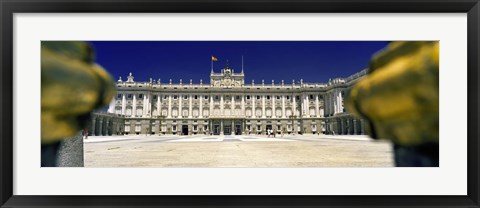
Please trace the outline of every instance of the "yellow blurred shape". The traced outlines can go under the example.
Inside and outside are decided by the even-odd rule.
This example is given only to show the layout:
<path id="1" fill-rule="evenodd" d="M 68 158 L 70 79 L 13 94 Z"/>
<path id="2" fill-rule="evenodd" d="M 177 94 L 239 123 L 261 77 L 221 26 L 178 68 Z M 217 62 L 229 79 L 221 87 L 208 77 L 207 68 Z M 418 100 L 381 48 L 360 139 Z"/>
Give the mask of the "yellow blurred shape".
<path id="1" fill-rule="evenodd" d="M 58 41 L 42 41 L 41 48 L 41 132 L 42 144 L 48 144 L 72 136 L 84 127 L 91 112 L 95 109 L 109 103 L 115 94 L 115 89 L 113 80 L 109 74 L 100 66 L 95 63 L 93 59 L 94 56 L 92 48 L 84 42 Z"/>
<path id="2" fill-rule="evenodd" d="M 373 137 L 391 140 L 398 144 L 409 146 L 430 142 L 438 142 L 439 131 L 439 41 L 426 42 L 422 41 L 410 41 L 408 42 L 393 42 L 385 49 L 374 56 L 371 61 L 369 74 L 357 82 L 351 91 L 350 97 L 346 102 L 347 109 L 354 114 L 369 120 L 372 128 L 371 133 Z"/>

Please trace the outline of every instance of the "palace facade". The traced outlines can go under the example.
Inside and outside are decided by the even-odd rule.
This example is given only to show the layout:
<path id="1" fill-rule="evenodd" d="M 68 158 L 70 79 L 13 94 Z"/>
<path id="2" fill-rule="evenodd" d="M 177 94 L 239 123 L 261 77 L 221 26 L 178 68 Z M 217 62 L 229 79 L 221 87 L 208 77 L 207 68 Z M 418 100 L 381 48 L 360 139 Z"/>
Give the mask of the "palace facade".
<path id="1" fill-rule="evenodd" d="M 117 82 L 117 95 L 110 105 L 107 112 L 100 112 L 94 113 L 89 129 L 89 135 L 140 134 L 171 135 L 194 135 L 198 134 L 229 135 L 265 134 L 268 128 L 278 133 L 291 134 L 364 134 L 367 124 L 365 120 L 353 117 L 344 107 L 344 99 L 350 87 L 360 78 L 366 74 L 366 70 L 361 71 L 346 78 L 338 78 L 332 79 L 327 83 L 305 83 L 301 80 L 287 83 L 282 80 L 278 82 L 274 80 L 246 83 L 243 69 L 237 73 L 227 65 L 220 73 L 210 72 L 210 83 L 199 82 L 194 84 L 191 80 L 185 83 L 181 79 L 179 83 L 155 81 L 139 82 L 134 80 L 134 76 L 131 72 L 125 81 L 120 78 Z"/>

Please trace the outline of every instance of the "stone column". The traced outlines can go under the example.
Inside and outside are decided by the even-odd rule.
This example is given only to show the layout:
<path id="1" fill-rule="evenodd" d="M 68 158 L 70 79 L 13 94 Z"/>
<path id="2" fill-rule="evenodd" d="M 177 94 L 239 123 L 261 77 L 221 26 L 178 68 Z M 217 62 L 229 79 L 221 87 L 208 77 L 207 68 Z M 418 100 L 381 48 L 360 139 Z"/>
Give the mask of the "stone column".
<path id="1" fill-rule="evenodd" d="M 153 112 L 152 111 L 152 96 L 150 92 L 148 93 L 147 102 L 147 113 L 148 117 L 151 117 Z"/>
<path id="2" fill-rule="evenodd" d="M 310 117 L 309 104 L 309 96 L 310 95 L 306 94 L 305 99 L 305 103 L 306 117 Z"/>
<path id="3" fill-rule="evenodd" d="M 245 114 L 245 96 L 243 93 L 241 96 L 241 111 L 243 115 L 242 116 L 246 115 Z"/>
<path id="4" fill-rule="evenodd" d="M 285 109 L 285 95 L 282 95 L 282 118 L 286 118 Z"/>
<path id="5" fill-rule="evenodd" d="M 182 106 L 183 102 L 183 95 L 180 95 L 178 96 L 179 100 L 178 98 L 179 102 L 179 107 L 178 118 L 183 118 L 183 110 Z"/>
<path id="6" fill-rule="evenodd" d="M 162 105 L 162 103 L 160 98 L 161 96 L 161 94 L 158 94 L 157 97 L 157 116 L 161 116 L 162 110 L 161 111 Z"/>
<path id="7" fill-rule="evenodd" d="M 317 118 L 322 116 L 320 116 L 319 103 L 319 95 L 315 95 L 315 109 L 316 107 L 315 111 L 316 115 Z"/>
<path id="8" fill-rule="evenodd" d="M 296 97 L 293 93 L 292 98 L 292 115 L 295 116 L 296 116 L 296 107 L 297 109 L 296 102 Z"/>
<path id="9" fill-rule="evenodd" d="M 234 120 L 232 118 L 231 127 L 231 135 L 234 135 L 235 128 L 234 124 Z"/>
<path id="10" fill-rule="evenodd" d="M 329 94 L 327 94 L 329 93 L 325 94 L 324 105 L 325 113 L 328 117 L 329 113 L 330 103 L 329 97 Z"/>
<path id="11" fill-rule="evenodd" d="M 339 134 L 343 134 L 344 130 L 343 132 L 344 127 L 342 126 L 344 126 L 343 121 L 343 119 L 340 119 L 340 123 L 339 127 L 340 127 L 338 135 Z"/>
<path id="12" fill-rule="evenodd" d="M 220 113 L 223 117 L 224 113 L 224 102 L 223 95 L 220 95 L 220 109 L 221 113 Z"/>
<path id="13" fill-rule="evenodd" d="M 136 94 L 133 94 L 133 102 L 132 113 L 132 117 L 135 117 L 136 115 Z"/>
<path id="14" fill-rule="evenodd" d="M 191 94 L 189 96 L 189 110 L 188 117 L 191 118 L 192 118 L 192 98 L 193 98 Z"/>
<path id="15" fill-rule="evenodd" d="M 103 134 L 103 118 L 100 118 L 99 123 L 99 131 L 98 131 L 100 136 L 104 135 Z"/>
<path id="16" fill-rule="evenodd" d="M 143 104 L 143 112 L 141 116 L 141 117 L 145 117 L 147 115 L 148 111 L 148 101 L 147 96 L 149 95 L 145 94 L 144 93 L 143 99 L 144 97 Z"/>
<path id="17" fill-rule="evenodd" d="M 336 97 L 336 104 L 337 108 L 336 113 L 340 113 L 343 112 L 342 103 L 343 98 L 340 90 L 337 90 Z"/>
<path id="18" fill-rule="evenodd" d="M 56 159 L 56 166 L 59 167 L 84 167 L 84 146 L 83 139 L 81 131 L 79 131 L 76 135 L 70 138 L 64 140 L 60 142 Z"/>
<path id="19" fill-rule="evenodd" d="M 213 115 L 213 105 L 214 107 L 213 95 L 210 94 L 210 107 L 209 114 L 212 115 Z"/>
<path id="20" fill-rule="evenodd" d="M 211 119 L 209 122 L 209 131 L 213 136 L 213 123 Z"/>
<path id="21" fill-rule="evenodd" d="M 255 107 L 256 101 L 256 95 L 252 95 L 252 118 L 256 118 L 256 111 Z"/>
<path id="22" fill-rule="evenodd" d="M 105 134 L 103 135 L 108 136 L 109 134 L 109 128 L 110 122 L 107 118 L 106 121 L 106 126 L 104 127 L 106 127 L 104 131 L 105 131 Z"/>
<path id="23" fill-rule="evenodd" d="M 262 95 L 262 116 L 260 117 L 265 118 L 266 114 L 265 113 L 265 95 Z"/>
<path id="24" fill-rule="evenodd" d="M 200 95 L 199 99 L 200 97 L 199 102 L 200 100 L 199 105 L 199 118 L 203 118 L 203 100 L 204 96 L 200 94 L 199 97 Z"/>
<path id="25" fill-rule="evenodd" d="M 334 115 L 335 113 L 335 104 L 333 92 L 331 92 L 329 97 L 330 99 L 330 103 L 329 101 L 330 107 L 329 114 Z"/>
<path id="26" fill-rule="evenodd" d="M 221 126 L 220 131 L 220 135 L 224 135 L 223 126 L 223 118 L 221 121 L 220 119 L 221 123 L 220 128 Z"/>
<path id="27" fill-rule="evenodd" d="M 235 113 L 235 103 L 234 99 L 235 95 L 232 95 L 231 98 L 231 107 L 230 105 L 231 111 L 231 115 L 235 115 L 234 111 Z"/>
<path id="28" fill-rule="evenodd" d="M 276 107 L 275 109 L 276 96 L 274 95 L 272 95 L 272 107 L 271 105 L 272 109 L 272 118 L 276 118 Z"/>
<path id="29" fill-rule="evenodd" d="M 92 127 L 91 131 L 91 135 L 94 136 L 96 135 L 95 132 L 96 125 L 95 127 L 96 123 L 96 117 L 94 117 L 92 121 L 91 129 Z"/>
<path id="30" fill-rule="evenodd" d="M 122 109 L 121 114 L 124 115 L 125 115 L 126 107 L 126 97 L 124 93 L 122 96 Z"/>
<path id="31" fill-rule="evenodd" d="M 172 95 L 170 95 L 172 94 L 168 95 L 168 107 L 167 118 L 171 118 L 172 114 Z"/>
<path id="32" fill-rule="evenodd" d="M 358 134 L 357 131 L 357 120 L 355 119 L 353 119 L 353 125 L 354 129 L 353 127 L 353 133 L 354 135 Z"/>

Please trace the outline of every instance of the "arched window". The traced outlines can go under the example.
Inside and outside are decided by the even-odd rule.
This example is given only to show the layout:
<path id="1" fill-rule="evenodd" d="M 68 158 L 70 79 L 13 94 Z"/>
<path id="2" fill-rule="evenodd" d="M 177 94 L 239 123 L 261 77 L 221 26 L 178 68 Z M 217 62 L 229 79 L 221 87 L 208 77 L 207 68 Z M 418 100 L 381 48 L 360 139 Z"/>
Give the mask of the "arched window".
<path id="1" fill-rule="evenodd" d="M 289 107 L 287 110 L 286 108 L 286 116 L 288 117 L 292 115 L 292 111 Z"/>
<path id="2" fill-rule="evenodd" d="M 274 114 L 278 117 L 281 117 L 282 115 L 282 110 L 279 108 L 276 109 L 276 114 Z"/>
<path id="3" fill-rule="evenodd" d="M 266 116 L 267 116 L 271 117 L 272 115 L 272 109 L 268 108 L 266 110 Z"/>
<path id="4" fill-rule="evenodd" d="M 252 116 L 252 111 L 249 107 L 248 109 L 246 109 L 245 113 L 247 114 L 245 115 L 249 117 Z"/>
<path id="5" fill-rule="evenodd" d="M 255 115 L 258 117 L 262 116 L 262 110 L 259 108 L 258 107 L 255 111 Z"/>

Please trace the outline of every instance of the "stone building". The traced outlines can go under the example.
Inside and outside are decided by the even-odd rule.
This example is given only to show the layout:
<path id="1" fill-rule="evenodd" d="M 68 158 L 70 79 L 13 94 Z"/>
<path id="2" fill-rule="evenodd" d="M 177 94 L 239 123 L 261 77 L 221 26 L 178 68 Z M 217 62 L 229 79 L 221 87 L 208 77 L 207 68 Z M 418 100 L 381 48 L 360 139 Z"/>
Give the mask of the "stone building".
<path id="1" fill-rule="evenodd" d="M 365 75 L 366 70 L 361 71 L 346 78 L 338 78 L 332 79 L 327 83 L 305 83 L 301 80 L 297 81 L 293 80 L 287 84 L 282 80 L 278 82 L 274 80 L 261 80 L 260 84 L 252 80 L 250 84 L 245 83 L 244 69 L 237 73 L 227 65 L 220 73 L 211 71 L 209 83 L 198 82 L 194 84 L 192 80 L 186 82 L 182 80 L 178 83 L 155 81 L 151 79 L 146 82 L 136 82 L 131 72 L 125 81 L 120 78 L 117 82 L 117 95 L 110 105 L 107 113 L 95 113 L 89 128 L 89 135 L 135 134 L 176 135 L 194 135 L 198 134 L 229 135 L 266 134 L 266 129 L 271 129 L 279 133 L 280 129 L 284 134 L 365 134 L 366 124 L 365 120 L 352 117 L 344 108 L 344 99 L 350 87 L 355 83 L 357 79 Z"/>

